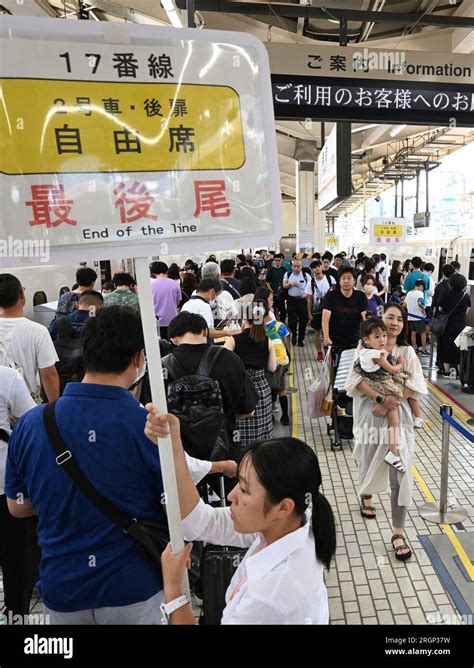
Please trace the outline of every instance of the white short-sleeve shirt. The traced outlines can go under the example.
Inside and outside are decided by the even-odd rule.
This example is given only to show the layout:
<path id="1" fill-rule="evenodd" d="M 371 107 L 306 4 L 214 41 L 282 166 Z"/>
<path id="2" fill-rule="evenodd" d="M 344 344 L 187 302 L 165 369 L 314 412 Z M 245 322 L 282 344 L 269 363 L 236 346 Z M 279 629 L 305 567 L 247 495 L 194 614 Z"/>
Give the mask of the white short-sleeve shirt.
<path id="1" fill-rule="evenodd" d="M 208 327 L 213 329 L 214 325 L 214 320 L 211 308 L 209 304 L 203 299 L 198 297 L 194 299 L 194 295 L 182 306 L 181 312 L 185 311 L 197 314 L 202 316 L 206 321 Z"/>
<path id="2" fill-rule="evenodd" d="M 11 420 L 20 418 L 29 410 L 37 405 L 36 404 L 30 394 L 25 382 L 18 371 L 5 366 L 0 366 L 0 428 L 10 435 L 11 431 Z M 7 445 L 4 441 L 0 440 L 0 494 L 4 494 L 5 467 L 7 454 Z"/>
<path id="3" fill-rule="evenodd" d="M 50 335 L 46 327 L 23 317 L 16 318 L 0 318 L 0 340 L 6 348 L 9 356 L 23 371 L 23 375 L 30 392 L 35 394 L 39 388 L 38 370 L 53 366 L 59 359 Z M 0 350 L 0 365 L 11 366 L 4 354 Z"/>
<path id="4" fill-rule="evenodd" d="M 315 279 L 312 282 L 311 278 L 306 284 L 305 290 L 305 294 L 308 295 L 313 296 L 313 303 L 319 303 L 333 285 L 336 283 L 333 277 L 328 275 L 319 280 Z M 313 283 L 315 288 L 313 291 Z"/>
<path id="5" fill-rule="evenodd" d="M 233 577 L 226 593 L 226 604 L 220 624 L 327 624 L 329 620 L 328 597 L 323 575 L 324 567 L 316 557 L 314 537 L 308 512 L 305 525 L 266 546 L 262 534 L 241 534 L 235 531 L 229 508 L 214 508 L 200 501 L 182 522 L 184 540 L 205 540 L 214 544 L 249 548 Z"/>
<path id="6" fill-rule="evenodd" d="M 364 348 L 359 351 L 359 358 L 361 366 L 364 371 L 369 373 L 377 371 L 380 369 L 380 365 L 371 361 L 375 358 L 380 358 L 382 352 L 385 351 L 366 348 Z"/>

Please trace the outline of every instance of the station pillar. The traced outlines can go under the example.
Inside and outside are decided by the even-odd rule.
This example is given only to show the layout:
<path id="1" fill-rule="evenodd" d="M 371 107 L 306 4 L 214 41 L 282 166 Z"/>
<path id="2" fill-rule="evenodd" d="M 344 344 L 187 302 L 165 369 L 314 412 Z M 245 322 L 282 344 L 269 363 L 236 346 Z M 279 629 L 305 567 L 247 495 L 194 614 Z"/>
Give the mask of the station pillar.
<path id="1" fill-rule="evenodd" d="M 316 237 L 316 218 L 317 210 L 315 204 L 315 196 L 316 182 L 315 167 L 316 163 L 312 160 L 298 160 L 296 163 L 296 224 L 296 252 L 312 253 L 315 251 Z"/>
<path id="2" fill-rule="evenodd" d="M 326 217 L 326 212 L 318 209 L 316 205 L 315 216 L 315 239 L 316 251 L 323 254 L 326 249 L 326 224 L 327 226 Z"/>

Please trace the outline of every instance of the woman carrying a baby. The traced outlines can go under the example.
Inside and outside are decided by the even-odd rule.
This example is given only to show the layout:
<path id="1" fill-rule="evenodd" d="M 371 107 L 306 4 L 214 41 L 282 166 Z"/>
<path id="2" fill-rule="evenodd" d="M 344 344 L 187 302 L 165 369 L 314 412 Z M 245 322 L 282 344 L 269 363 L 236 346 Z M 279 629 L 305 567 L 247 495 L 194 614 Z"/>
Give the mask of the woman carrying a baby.
<path id="1" fill-rule="evenodd" d="M 397 560 L 407 560 L 412 554 L 403 535 L 407 509 L 411 505 L 413 482 L 411 467 L 414 459 L 415 443 L 414 427 L 424 428 L 418 400 L 427 390 L 420 363 L 412 347 L 406 344 L 408 327 L 405 309 L 398 304 L 391 302 L 386 305 L 383 318 L 363 323 L 360 342 L 346 385 L 348 395 L 353 397 L 354 437 L 354 456 L 358 464 L 362 516 L 367 519 L 376 518 L 376 511 L 371 502 L 373 494 L 384 492 L 390 483 L 393 533 L 392 542 Z"/>

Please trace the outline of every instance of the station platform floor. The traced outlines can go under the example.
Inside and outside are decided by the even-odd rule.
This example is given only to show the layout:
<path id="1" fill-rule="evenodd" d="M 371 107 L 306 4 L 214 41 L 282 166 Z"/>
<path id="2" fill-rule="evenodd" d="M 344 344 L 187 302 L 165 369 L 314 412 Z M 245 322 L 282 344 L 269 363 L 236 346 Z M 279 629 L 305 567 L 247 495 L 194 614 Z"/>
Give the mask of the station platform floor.
<path id="1" fill-rule="evenodd" d="M 397 561 L 391 544 L 390 501 L 388 492 L 374 497 L 377 514 L 377 520 L 365 520 L 360 513 L 357 491 L 357 467 L 352 455 L 352 441 L 344 440 L 342 450 L 332 451 L 326 425 L 330 418 L 310 419 L 307 412 L 306 392 L 322 365 L 316 362 L 312 333 L 310 329 L 304 348 L 294 348 L 290 384 L 298 390 L 291 393 L 292 415 L 291 435 L 300 438 L 313 446 L 319 458 L 323 480 L 323 492 L 331 504 L 336 515 L 337 533 L 337 548 L 335 562 L 326 578 L 330 601 L 330 624 L 474 624 L 474 445 L 451 427 L 448 494 L 448 506 L 465 508 L 469 515 L 461 524 L 441 526 L 424 520 L 417 510 L 425 503 L 439 500 L 441 461 L 441 417 L 439 411 L 441 404 L 453 404 L 453 417 L 471 432 L 470 420 L 474 417 L 474 396 L 461 393 L 459 381 L 447 381 L 428 368 L 427 358 L 420 358 L 428 381 L 429 393 L 421 402 L 426 428 L 417 431 L 413 503 L 408 514 L 406 533 L 414 556 L 406 562 Z"/>
<path id="2" fill-rule="evenodd" d="M 306 391 L 321 367 L 316 361 L 312 333 L 309 329 L 305 348 L 293 348 L 290 382 L 290 401 L 292 420 L 290 427 L 283 427 L 276 412 L 274 435 L 292 435 L 304 440 L 314 448 L 319 458 L 323 480 L 323 492 L 331 504 L 336 515 L 337 535 L 337 551 L 333 566 L 326 576 L 330 605 L 330 624 L 341 624 L 474 624 L 474 450 L 472 444 L 451 427 L 448 504 L 466 509 L 469 515 L 461 524 L 441 526 L 421 519 L 418 509 L 426 502 L 439 500 L 441 461 L 441 419 L 438 408 L 445 403 L 453 405 L 453 417 L 472 432 L 470 422 L 474 417 L 474 396 L 462 393 L 458 381 L 446 380 L 427 367 L 427 358 L 420 358 L 428 381 L 429 393 L 422 401 L 426 429 L 417 431 L 417 449 L 414 467 L 414 487 L 413 504 L 408 513 L 406 532 L 413 554 L 412 558 L 405 562 L 396 561 L 391 543 L 389 492 L 373 497 L 377 512 L 377 520 L 364 520 L 360 514 L 357 492 L 357 470 L 352 454 L 352 442 L 344 439 L 342 450 L 332 451 L 326 425 L 328 418 L 310 419 L 307 413 Z M 41 616 L 42 604 L 35 595 L 29 613 Z M 0 610 L 3 606 L 3 586 L 0 578 Z M 198 618 L 199 610 L 196 606 L 195 613 Z"/>

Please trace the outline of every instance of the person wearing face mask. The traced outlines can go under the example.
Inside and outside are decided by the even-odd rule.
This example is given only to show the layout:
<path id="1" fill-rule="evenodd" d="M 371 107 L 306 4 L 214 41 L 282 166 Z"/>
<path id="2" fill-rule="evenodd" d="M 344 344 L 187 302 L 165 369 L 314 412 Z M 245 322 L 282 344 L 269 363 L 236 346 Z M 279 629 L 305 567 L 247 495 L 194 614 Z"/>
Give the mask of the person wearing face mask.
<path id="1" fill-rule="evenodd" d="M 38 590 L 51 624 L 160 624 L 163 582 L 157 569 L 142 556 L 131 538 L 88 500 L 61 466 L 45 430 L 44 417 L 45 405 L 40 405 L 24 415 L 15 427 L 9 442 L 6 468 L 5 489 L 9 511 L 16 519 L 38 515 L 38 542 L 42 552 Z M 58 428 L 70 454 L 91 484 L 112 504 L 133 517 L 162 523 L 165 519 L 162 504 L 163 487 L 159 451 L 143 434 L 147 413 L 130 391 L 144 372 L 144 341 L 140 316 L 136 310 L 123 306 L 111 306 L 100 310 L 85 324 L 81 335 L 85 372 L 82 383 L 69 383 L 54 408 Z"/>
<path id="2" fill-rule="evenodd" d="M 215 327 L 215 321 L 212 310 L 211 304 L 215 302 L 217 297 L 222 291 L 222 283 L 216 278 L 203 278 L 196 290 L 191 297 L 183 306 L 181 312 L 191 312 L 202 316 L 206 322 L 209 329 L 209 338 L 211 339 L 230 336 L 241 331 L 232 329 Z M 221 323 L 226 324 L 225 319 Z"/>
<path id="3" fill-rule="evenodd" d="M 377 295 L 377 288 L 374 277 L 370 274 L 364 274 L 360 281 L 362 290 L 366 294 L 368 302 L 368 306 L 367 317 L 380 317 L 383 312 L 383 299 Z"/>

